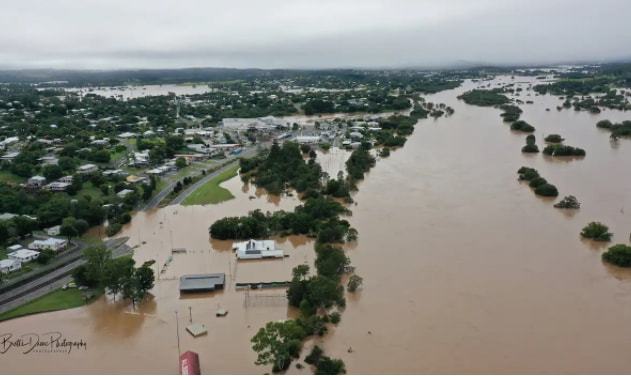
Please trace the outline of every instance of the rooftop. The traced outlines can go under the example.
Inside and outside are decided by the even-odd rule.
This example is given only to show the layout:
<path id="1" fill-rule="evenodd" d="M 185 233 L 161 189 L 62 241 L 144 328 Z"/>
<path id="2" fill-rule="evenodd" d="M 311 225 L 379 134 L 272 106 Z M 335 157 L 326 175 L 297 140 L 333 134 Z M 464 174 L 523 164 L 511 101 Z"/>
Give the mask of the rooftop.
<path id="1" fill-rule="evenodd" d="M 194 292 L 213 291 L 219 289 L 223 289 L 225 281 L 225 273 L 214 273 L 212 274 L 205 274 L 187 275 L 180 277 L 180 292 Z"/>

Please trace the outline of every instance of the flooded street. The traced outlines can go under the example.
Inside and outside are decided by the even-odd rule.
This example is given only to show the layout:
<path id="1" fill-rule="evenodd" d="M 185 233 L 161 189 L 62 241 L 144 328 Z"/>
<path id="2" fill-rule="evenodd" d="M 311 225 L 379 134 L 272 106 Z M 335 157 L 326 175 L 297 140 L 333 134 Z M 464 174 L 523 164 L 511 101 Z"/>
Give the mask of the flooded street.
<path id="1" fill-rule="evenodd" d="M 608 133 L 594 127 L 598 119 L 629 120 L 631 115 L 607 110 L 598 115 L 570 110 L 557 111 L 558 97 L 536 96 L 525 88 L 519 99 L 535 103 L 520 105 L 524 112 L 520 118 L 532 124 L 541 150 L 545 134 L 560 133 L 567 144 L 587 150 L 585 159 L 563 160 L 521 153 L 526 134 L 512 132 L 499 116 L 499 109 L 470 106 L 455 98 L 461 93 L 483 83 L 467 82 L 461 87 L 425 97 L 428 101 L 445 103 L 456 111 L 451 117 L 421 120 L 405 146 L 378 162 L 360 185 L 349 220 L 359 232 L 358 245 L 347 252 L 365 282 L 362 291 L 348 298 L 340 325 L 317 342 L 325 348 L 328 355 L 344 359 L 348 373 L 627 373 L 631 371 L 631 273 L 601 263 L 602 248 L 579 238 L 580 229 L 590 221 L 603 221 L 615 235 L 612 243 L 628 243 L 631 226 L 631 139 L 611 144 Z M 245 214 L 250 210 L 290 210 L 299 203 L 297 197 L 272 197 L 243 186 L 238 177 L 223 184 L 236 198 L 213 206 L 172 206 L 146 213 L 138 213 L 120 235 L 129 237 L 138 264 L 154 258 L 158 279 L 151 298 L 137 309 L 102 299 L 86 307 L 0 322 L 0 333 L 22 334 L 61 331 L 67 338 L 87 341 L 87 349 L 65 354 L 7 352 L 0 357 L 4 373 L 70 372 L 105 373 L 177 373 L 176 310 L 178 314 L 182 350 L 198 351 L 203 373 L 265 373 L 270 367 L 257 367 L 249 339 L 268 321 L 292 317 L 281 290 L 235 291 L 234 282 L 285 281 L 295 265 L 314 262 L 313 242 L 300 236 L 277 240 L 290 257 L 283 260 L 237 263 L 228 242 L 209 241 L 208 228 L 218 218 Z M 555 201 L 537 197 L 527 185 L 518 183 L 516 170 L 523 165 L 534 167 L 564 195 L 576 195 L 583 208 L 571 214 L 551 207 Z M 178 295 L 178 279 L 182 274 L 225 272 L 227 281 L 224 292 L 191 297 Z M 334 178 L 349 153 L 338 150 L 317 156 L 324 170 Z M 209 335 L 194 339 L 183 330 L 189 321 L 189 306 L 193 322 L 206 324 Z M 171 248 L 186 248 L 189 252 L 171 257 Z M 228 309 L 228 317 L 215 318 L 217 308 Z M 535 78 L 517 77 L 515 81 L 526 82 Z"/>

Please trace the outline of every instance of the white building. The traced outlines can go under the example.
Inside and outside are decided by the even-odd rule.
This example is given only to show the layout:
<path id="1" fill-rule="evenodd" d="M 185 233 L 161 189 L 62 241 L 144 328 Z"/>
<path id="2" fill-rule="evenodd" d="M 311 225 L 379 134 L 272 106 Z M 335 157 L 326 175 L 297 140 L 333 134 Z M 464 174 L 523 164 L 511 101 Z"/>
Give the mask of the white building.
<path id="1" fill-rule="evenodd" d="M 275 240 L 255 240 L 251 239 L 244 242 L 238 242 L 234 244 L 233 249 L 236 253 L 237 259 L 251 259 L 274 258 L 284 258 L 284 251 L 276 248 Z"/>
<path id="2" fill-rule="evenodd" d="M 44 240 L 36 240 L 29 244 L 28 248 L 36 250 L 44 250 L 49 249 L 55 251 L 59 251 L 64 249 L 68 246 L 68 241 L 64 239 L 54 238 L 51 237 Z"/>
<path id="3" fill-rule="evenodd" d="M 23 248 L 16 251 L 9 253 L 8 256 L 11 259 L 21 261 L 19 262 L 24 263 L 32 261 L 38 258 L 40 254 L 40 252 L 29 249 Z"/>
<path id="4" fill-rule="evenodd" d="M 21 263 L 19 260 L 11 259 L 2 259 L 4 260 L 0 260 L 0 273 L 6 274 L 21 269 Z"/>

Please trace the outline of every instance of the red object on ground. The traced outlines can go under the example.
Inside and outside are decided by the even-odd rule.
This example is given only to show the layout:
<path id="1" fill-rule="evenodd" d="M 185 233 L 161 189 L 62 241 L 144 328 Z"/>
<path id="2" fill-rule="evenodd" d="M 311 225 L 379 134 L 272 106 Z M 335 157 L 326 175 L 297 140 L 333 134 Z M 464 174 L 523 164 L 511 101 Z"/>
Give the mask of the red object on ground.
<path id="1" fill-rule="evenodd" d="M 190 351 L 186 351 L 185 353 L 181 354 L 180 359 L 180 375 L 199 375 L 201 374 L 199 361 L 199 357 L 197 353 Z"/>

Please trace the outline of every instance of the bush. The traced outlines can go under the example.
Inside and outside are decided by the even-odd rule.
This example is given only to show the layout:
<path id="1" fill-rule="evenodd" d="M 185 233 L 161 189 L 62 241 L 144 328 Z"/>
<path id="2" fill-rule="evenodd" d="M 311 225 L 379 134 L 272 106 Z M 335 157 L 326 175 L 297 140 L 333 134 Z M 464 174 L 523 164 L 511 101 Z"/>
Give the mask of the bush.
<path id="1" fill-rule="evenodd" d="M 545 147 L 543 151 L 544 154 L 552 156 L 586 156 L 585 150 L 580 148 L 576 148 L 571 146 L 557 144 L 553 144 Z"/>
<path id="2" fill-rule="evenodd" d="M 346 372 L 345 366 L 344 362 L 340 359 L 334 359 L 327 356 L 322 356 L 318 362 L 316 368 L 315 374 L 320 375 L 330 375 L 345 374 Z"/>
<path id="3" fill-rule="evenodd" d="M 536 188 L 544 184 L 547 184 L 547 182 L 545 178 L 541 177 L 537 177 L 531 180 L 530 179 L 529 186 L 532 188 Z"/>
<path id="4" fill-rule="evenodd" d="M 544 140 L 549 143 L 560 143 L 564 141 L 564 140 L 560 135 L 556 134 L 551 134 L 547 136 Z"/>
<path id="5" fill-rule="evenodd" d="M 591 239 L 597 241 L 610 241 L 613 234 L 609 232 L 608 226 L 605 225 L 599 222 L 592 222 L 583 228 L 580 234 L 583 238 Z"/>
<path id="6" fill-rule="evenodd" d="M 527 133 L 531 133 L 535 131 L 535 128 L 526 122 L 522 120 L 518 120 L 511 124 L 511 130 L 523 132 Z"/>
<path id="7" fill-rule="evenodd" d="M 611 247 L 602 255 L 602 259 L 607 262 L 621 267 L 631 267 L 631 247 L 623 244 L 618 244 Z"/>
<path id="8" fill-rule="evenodd" d="M 537 145 L 533 144 L 528 144 L 524 146 L 523 146 L 521 150 L 524 153 L 538 153 L 539 151 L 539 149 Z"/>
<path id="9" fill-rule="evenodd" d="M 545 183 L 535 188 L 535 194 L 542 196 L 550 197 L 554 197 L 558 196 L 558 192 L 557 188 L 553 185 L 548 183 Z"/>
<path id="10" fill-rule="evenodd" d="M 108 237 L 110 237 L 117 234 L 122 228 L 122 224 L 115 222 L 114 223 L 110 223 L 106 230 L 106 233 Z"/>
<path id="11" fill-rule="evenodd" d="M 359 288 L 360 288 L 363 282 L 363 278 L 359 276 L 354 274 L 355 275 L 350 276 L 347 286 L 348 291 L 350 292 L 354 292 Z"/>
<path id="12" fill-rule="evenodd" d="M 537 170 L 533 168 L 526 167 L 522 167 L 517 171 L 519 175 L 519 180 L 524 180 L 529 181 L 540 176 Z"/>

